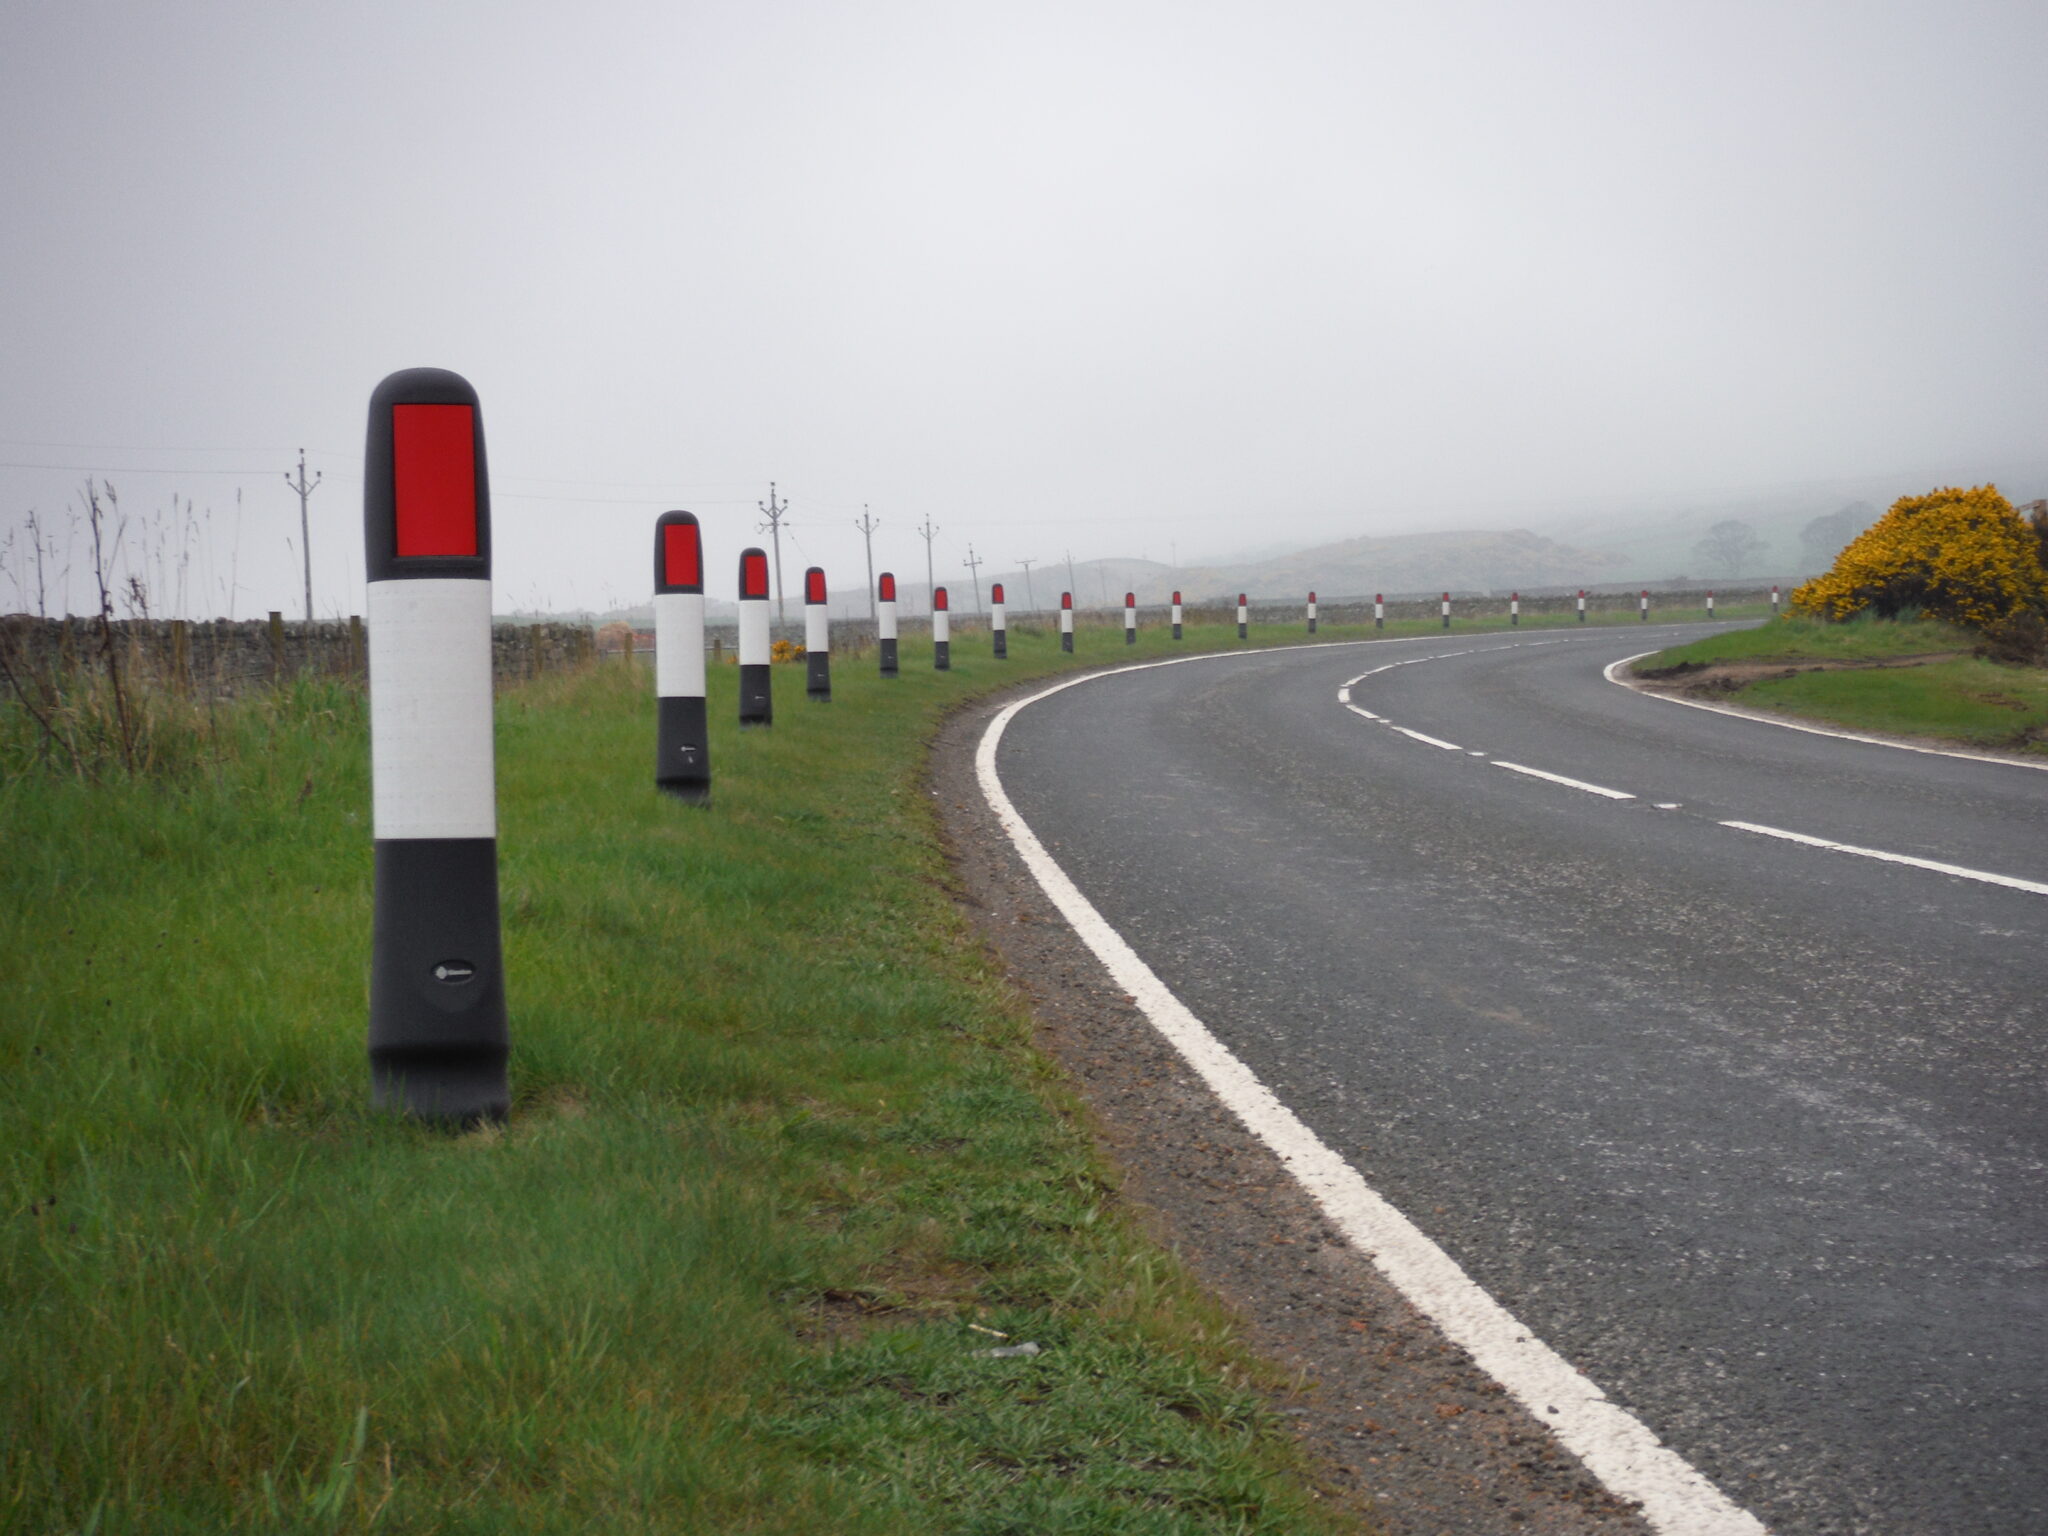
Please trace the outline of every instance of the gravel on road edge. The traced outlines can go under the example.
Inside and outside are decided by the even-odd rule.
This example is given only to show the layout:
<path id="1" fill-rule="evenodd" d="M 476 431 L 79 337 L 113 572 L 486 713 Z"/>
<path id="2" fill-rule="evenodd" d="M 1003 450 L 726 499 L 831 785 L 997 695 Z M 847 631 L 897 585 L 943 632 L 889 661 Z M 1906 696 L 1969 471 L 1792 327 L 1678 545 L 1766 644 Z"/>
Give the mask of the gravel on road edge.
<path id="1" fill-rule="evenodd" d="M 1649 1529 L 1630 1505 L 1615 1498 L 1537 1421 L 1452 1345 L 1335 1231 L 1277 1158 L 1224 1108 L 1136 1008 L 1036 886 L 979 790 L 974 753 L 989 720 L 1022 690 L 1013 689 L 961 706 L 936 735 L 926 774 L 957 881 L 954 892 L 1033 1009 L 1038 1044 L 1089 1108 L 1095 1139 L 1121 1174 L 1120 1193 L 1152 1235 L 1179 1256 L 1242 1321 L 1248 1343 L 1298 1384 L 1275 1401 L 1336 1485 L 1360 1493 L 1392 1536 L 1488 1536 L 1507 1531 L 1559 1536 L 1637 1536 Z"/>

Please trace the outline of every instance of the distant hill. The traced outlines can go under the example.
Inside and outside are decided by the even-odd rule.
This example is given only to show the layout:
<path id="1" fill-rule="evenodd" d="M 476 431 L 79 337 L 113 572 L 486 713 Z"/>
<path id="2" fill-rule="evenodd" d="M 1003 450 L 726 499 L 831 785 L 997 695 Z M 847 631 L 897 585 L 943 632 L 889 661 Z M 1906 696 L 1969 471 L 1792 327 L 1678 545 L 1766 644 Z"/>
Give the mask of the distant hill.
<path id="1" fill-rule="evenodd" d="M 1181 571 L 1178 584 L 1189 602 L 1235 596 L 1241 590 L 1255 597 L 1293 597 L 1313 589 L 1334 599 L 1380 592 L 1409 593 L 1428 591 L 1490 592 L 1522 587 L 1589 585 L 1620 575 L 1618 557 L 1572 547 L 1524 530 L 1498 532 L 1461 530 L 1385 537 L 1362 537 L 1296 552 L 1238 569 L 1200 568 Z"/>

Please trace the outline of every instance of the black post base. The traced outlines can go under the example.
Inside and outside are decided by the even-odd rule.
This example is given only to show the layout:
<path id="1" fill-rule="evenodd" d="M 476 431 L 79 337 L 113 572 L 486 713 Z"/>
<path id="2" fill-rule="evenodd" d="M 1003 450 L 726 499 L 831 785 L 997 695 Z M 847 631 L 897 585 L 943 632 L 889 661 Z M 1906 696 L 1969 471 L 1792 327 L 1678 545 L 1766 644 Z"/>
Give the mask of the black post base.
<path id="1" fill-rule="evenodd" d="M 1136 631 L 1132 628 L 1126 628 L 1125 633 L 1127 645 L 1133 645 L 1136 641 Z"/>
<path id="2" fill-rule="evenodd" d="M 708 801 L 711 778 L 708 748 L 708 723 L 706 701 L 703 697 L 674 696 L 657 699 L 657 787 L 678 797 L 703 802 Z"/>
<path id="3" fill-rule="evenodd" d="M 1442 628 L 1448 630 L 1451 626 L 1451 621 L 1449 615 L 1444 615 L 1442 619 Z"/>
<path id="4" fill-rule="evenodd" d="M 1376 629 L 1384 629 L 1384 618 L 1380 616 L 1376 616 L 1375 621 L 1375 625 Z"/>
<path id="5" fill-rule="evenodd" d="M 1237 637 L 1241 640 L 1248 638 L 1248 625 L 1241 622 L 1238 626 L 1238 632 Z"/>
<path id="6" fill-rule="evenodd" d="M 1074 635 L 1070 632 L 1062 632 L 1061 641 L 1062 652 L 1071 654 L 1074 650 Z"/>
<path id="7" fill-rule="evenodd" d="M 509 1110 L 509 1041 L 504 990 L 495 838 L 379 840 L 375 845 L 373 939 L 368 1040 L 372 1106 L 456 1126 L 505 1118 Z"/>
<path id="8" fill-rule="evenodd" d="M 739 723 L 744 726 L 767 726 L 772 724 L 772 710 L 771 667 L 766 664 L 744 664 L 739 667 Z"/>
<path id="9" fill-rule="evenodd" d="M 1183 626 L 1179 623 L 1175 623 L 1172 627 L 1172 638 L 1177 641 L 1183 639 Z"/>
<path id="10" fill-rule="evenodd" d="M 897 650 L 898 641 L 894 639 L 880 639 L 878 645 L 880 675 L 887 677 L 897 676 L 899 672 Z"/>
<path id="11" fill-rule="evenodd" d="M 1519 614 L 1511 614 L 1511 627 L 1517 627 L 1519 623 Z"/>
<path id="12" fill-rule="evenodd" d="M 1307 622 L 1307 633 L 1311 635 L 1317 633 L 1317 619 L 1311 617 Z"/>
<path id="13" fill-rule="evenodd" d="M 993 655 L 995 659 L 1007 659 L 1007 633 L 1006 629 L 993 630 Z"/>
<path id="14" fill-rule="evenodd" d="M 807 698 L 816 702 L 831 702 L 830 655 L 806 653 L 807 678 L 806 683 Z"/>
<path id="15" fill-rule="evenodd" d="M 941 671 L 950 669 L 950 641 L 934 641 L 934 668 Z"/>

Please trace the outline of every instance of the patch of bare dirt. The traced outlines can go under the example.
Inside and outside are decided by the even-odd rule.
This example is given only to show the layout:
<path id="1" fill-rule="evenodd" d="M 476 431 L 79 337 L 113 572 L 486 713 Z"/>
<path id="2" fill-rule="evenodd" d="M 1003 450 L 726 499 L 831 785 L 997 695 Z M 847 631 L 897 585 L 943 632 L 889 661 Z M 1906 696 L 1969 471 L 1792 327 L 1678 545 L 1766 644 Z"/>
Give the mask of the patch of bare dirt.
<path id="1" fill-rule="evenodd" d="M 1524 1531 L 1549 1536 L 1639 1536 L 1648 1529 L 1631 1506 L 1612 1497 L 1548 1432 L 1405 1301 L 1331 1226 L 1277 1158 L 1216 1101 L 1060 918 L 1022 865 L 978 790 L 972 755 L 986 722 L 1007 699 L 1001 696 L 956 712 L 936 741 L 928 772 L 959 883 L 959 898 L 1035 1008 L 1038 1041 L 1089 1107 L 1098 1143 L 1121 1171 L 1120 1197 L 1242 1320 L 1249 1343 L 1299 1384 L 1276 1403 L 1337 1485 L 1369 1501 L 1384 1529 L 1399 1536 L 1475 1536 Z"/>
<path id="2" fill-rule="evenodd" d="M 1900 658 L 1861 660 L 1762 659 L 1737 662 L 1682 662 L 1669 667 L 1634 670 L 1631 679 L 1649 691 L 1726 700 L 1758 682 L 1778 680 L 1809 672 L 1886 669 L 1918 666 L 1964 658 L 1971 653 L 1957 651 Z"/>

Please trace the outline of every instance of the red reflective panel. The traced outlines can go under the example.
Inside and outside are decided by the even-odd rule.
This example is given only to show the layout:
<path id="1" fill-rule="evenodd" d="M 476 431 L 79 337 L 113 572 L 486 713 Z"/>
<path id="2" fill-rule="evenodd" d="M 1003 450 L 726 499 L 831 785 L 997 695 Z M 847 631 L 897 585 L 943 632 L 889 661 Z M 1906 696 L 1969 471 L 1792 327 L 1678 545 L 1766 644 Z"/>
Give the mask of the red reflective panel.
<path id="1" fill-rule="evenodd" d="M 879 585 L 879 600 L 891 602 L 896 601 L 896 581 L 892 573 L 884 572 L 880 578 Z"/>
<path id="2" fill-rule="evenodd" d="M 992 586 L 991 601 L 997 603 L 1005 602 L 1004 589 L 1002 583 L 997 583 Z"/>
<path id="3" fill-rule="evenodd" d="M 697 524 L 665 524 L 663 531 L 664 581 L 671 586 L 701 586 L 701 537 Z"/>
<path id="4" fill-rule="evenodd" d="M 1072 596 L 1070 592 L 1063 592 L 1061 596 L 1061 607 L 1064 609 L 1072 609 Z"/>
<path id="5" fill-rule="evenodd" d="M 741 597 L 766 597 L 768 593 L 768 562 L 765 553 L 751 552 L 742 556 Z"/>
<path id="6" fill-rule="evenodd" d="M 935 611 L 949 611 L 949 599 L 947 589 L 942 586 L 935 589 L 933 595 L 933 606 Z"/>
<path id="7" fill-rule="evenodd" d="M 1308 601 L 1311 603 L 1315 603 L 1317 599 L 1315 591 L 1310 591 L 1308 595 Z"/>
<path id="8" fill-rule="evenodd" d="M 1131 608 L 1135 606 L 1135 598 L 1133 593 L 1127 592 L 1125 602 L 1127 608 Z"/>
<path id="9" fill-rule="evenodd" d="M 821 569 L 812 568 L 806 571 L 806 595 L 805 599 L 807 604 L 822 604 L 826 602 L 826 583 L 824 574 Z"/>
<path id="10" fill-rule="evenodd" d="M 1238 605 L 1241 607 L 1246 605 L 1247 599 L 1245 594 L 1241 593 L 1238 596 Z"/>
<path id="11" fill-rule="evenodd" d="M 475 556 L 478 550 L 473 407 L 468 405 L 404 404 L 392 406 L 396 554 L 400 557 Z"/>
<path id="12" fill-rule="evenodd" d="M 1177 605 L 1181 604 L 1182 600 L 1181 592 L 1177 590 L 1172 593 L 1172 602 Z"/>

